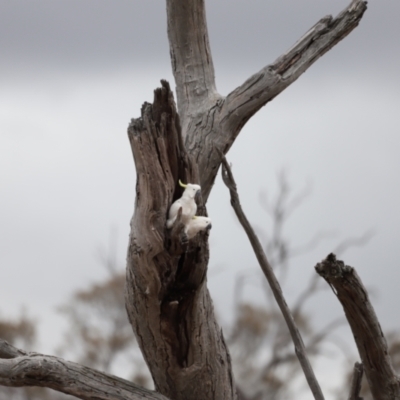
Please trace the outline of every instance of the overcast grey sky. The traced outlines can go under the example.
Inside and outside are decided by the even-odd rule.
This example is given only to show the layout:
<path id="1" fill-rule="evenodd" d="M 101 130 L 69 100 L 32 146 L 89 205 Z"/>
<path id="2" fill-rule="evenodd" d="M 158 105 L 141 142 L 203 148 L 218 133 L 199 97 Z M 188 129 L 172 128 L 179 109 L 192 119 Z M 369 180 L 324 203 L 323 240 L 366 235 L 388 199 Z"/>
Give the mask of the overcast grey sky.
<path id="1" fill-rule="evenodd" d="M 0 0 L 0 269 L 0 316 L 11 316 L 24 305 L 40 322 L 41 350 L 50 352 L 61 339 L 62 321 L 55 311 L 56 306 L 66 301 L 73 291 L 107 276 L 96 257 L 98 246 L 108 246 L 110 232 L 117 232 L 119 263 L 123 269 L 134 198 L 135 173 L 126 130 L 130 118 L 139 116 L 141 103 L 152 100 L 152 93 L 163 77 L 173 83 L 166 32 L 165 2 L 160 0 L 110 1 L 68 0 L 12 1 Z M 268 231 L 270 220 L 259 205 L 259 192 L 265 190 L 274 195 L 277 171 L 286 168 L 294 188 L 299 190 L 310 180 L 314 192 L 289 222 L 286 233 L 293 243 L 303 244 L 320 229 L 336 231 L 336 237 L 325 242 L 314 251 L 294 260 L 286 289 L 290 302 L 307 282 L 315 265 L 343 238 L 359 235 L 372 227 L 377 234 L 365 247 L 350 249 L 342 258 L 356 268 L 367 286 L 374 289 L 373 301 L 384 329 L 400 328 L 397 320 L 400 272 L 399 264 L 400 200 L 400 144 L 398 122 L 400 99 L 400 26 L 398 22 L 400 3 L 396 0 L 369 1 L 367 11 L 359 27 L 315 64 L 296 82 L 264 108 L 247 124 L 229 154 L 245 208 L 251 220 Z M 207 2 L 207 14 L 218 88 L 225 95 L 263 66 L 273 61 L 321 18 L 328 14 L 336 15 L 349 1 L 307 0 L 218 0 Z M 228 193 L 219 177 L 207 207 L 213 222 L 209 284 L 223 323 L 230 318 L 234 277 L 240 272 L 257 270 L 256 260 L 230 209 Z M 315 315 L 315 325 L 320 327 L 342 312 L 332 293 L 326 290 L 307 306 Z M 256 301 L 262 294 L 252 287 L 245 295 Z"/>

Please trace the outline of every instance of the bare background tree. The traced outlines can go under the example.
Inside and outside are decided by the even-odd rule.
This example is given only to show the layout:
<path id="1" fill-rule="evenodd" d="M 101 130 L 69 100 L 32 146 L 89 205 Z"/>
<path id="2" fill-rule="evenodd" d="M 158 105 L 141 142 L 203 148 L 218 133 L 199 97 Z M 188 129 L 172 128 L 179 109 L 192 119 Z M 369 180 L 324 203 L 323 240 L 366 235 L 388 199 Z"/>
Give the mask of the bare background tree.
<path id="1" fill-rule="evenodd" d="M 80 290 L 76 292 L 71 301 L 60 308 L 61 312 L 68 318 L 69 328 L 64 342 L 58 351 L 64 358 L 71 359 L 84 365 L 117 375 L 119 371 L 130 372 L 130 379 L 136 383 L 146 387 L 151 387 L 151 377 L 143 371 L 147 370 L 145 364 L 138 348 L 129 323 L 126 316 L 124 297 L 125 274 L 120 270 L 116 269 L 106 281 L 96 284 L 85 290 Z"/>

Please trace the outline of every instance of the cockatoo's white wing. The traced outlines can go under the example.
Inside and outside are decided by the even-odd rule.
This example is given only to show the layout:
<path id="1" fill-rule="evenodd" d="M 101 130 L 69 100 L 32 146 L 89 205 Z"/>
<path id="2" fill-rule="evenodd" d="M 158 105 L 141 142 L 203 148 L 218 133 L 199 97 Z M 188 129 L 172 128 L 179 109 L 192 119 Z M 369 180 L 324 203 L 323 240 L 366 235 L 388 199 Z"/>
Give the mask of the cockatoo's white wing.
<path id="1" fill-rule="evenodd" d="M 193 199 L 180 198 L 173 203 L 170 208 L 169 212 L 169 216 L 167 222 L 167 228 L 171 228 L 175 222 L 179 209 L 182 208 L 182 221 L 186 226 L 195 215 L 197 210 L 197 205 Z"/>
<path id="2" fill-rule="evenodd" d="M 173 225 L 176 219 L 179 210 L 182 206 L 182 215 L 184 211 L 184 208 L 182 204 L 181 199 L 178 199 L 172 204 L 169 210 L 169 217 L 166 224 L 167 228 L 171 228 Z"/>
<path id="3" fill-rule="evenodd" d="M 185 225 L 187 225 L 192 219 L 195 215 L 197 210 L 197 205 L 193 198 L 188 200 L 186 199 L 182 199 L 181 203 L 183 204 L 182 215 L 182 220 Z"/>
<path id="4" fill-rule="evenodd" d="M 197 233 L 204 230 L 211 229 L 211 219 L 207 217 L 198 216 L 192 219 L 191 219 L 187 225 L 187 230 L 186 232 L 189 239 L 193 238 Z"/>

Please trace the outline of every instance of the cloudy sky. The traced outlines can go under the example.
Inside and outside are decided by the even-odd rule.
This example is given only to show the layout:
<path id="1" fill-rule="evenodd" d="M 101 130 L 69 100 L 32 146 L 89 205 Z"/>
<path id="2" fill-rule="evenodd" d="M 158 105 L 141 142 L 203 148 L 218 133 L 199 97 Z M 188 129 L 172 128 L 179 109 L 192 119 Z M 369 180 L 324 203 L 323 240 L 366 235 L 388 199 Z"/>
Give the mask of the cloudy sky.
<path id="1" fill-rule="evenodd" d="M 119 264 L 123 269 L 134 198 L 135 173 L 126 131 L 130 118 L 139 116 L 141 103 L 152 100 L 152 94 L 162 78 L 173 82 L 166 31 L 165 2 L 160 0 L 96 1 L 68 0 L 14 1 L 0 0 L 0 272 L 0 316 L 10 317 L 24 306 L 39 322 L 42 351 L 51 352 L 61 339 L 63 323 L 55 308 L 68 300 L 74 290 L 102 279 L 108 274 L 99 261 L 99 248 L 107 249 L 114 240 Z M 277 173 L 285 168 L 295 192 L 311 182 L 312 193 L 287 224 L 285 234 L 294 245 L 305 244 L 317 231 L 328 230 L 335 234 L 313 251 L 294 260 L 285 289 L 291 302 L 313 273 L 313 267 L 343 239 L 358 236 L 372 229 L 376 233 L 366 245 L 348 250 L 342 258 L 355 267 L 373 295 L 373 301 L 384 330 L 399 328 L 398 313 L 400 270 L 399 266 L 400 198 L 400 143 L 398 121 L 400 98 L 400 26 L 398 22 L 400 3 L 395 0 L 372 0 L 358 28 L 309 69 L 300 79 L 259 112 L 245 127 L 228 156 L 233 165 L 244 208 L 253 222 L 268 232 L 271 220 L 259 204 L 260 191 L 274 197 Z M 252 74 L 277 58 L 317 21 L 329 13 L 335 15 L 348 4 L 348 0 L 220 0 L 207 2 L 207 14 L 218 89 L 223 94 L 227 94 Z M 207 207 L 213 222 L 209 286 L 223 323 L 230 320 L 235 277 L 244 272 L 256 276 L 257 266 L 249 245 L 230 208 L 228 193 L 219 177 Z M 342 313 L 332 293 L 326 290 L 307 305 L 318 328 Z M 244 295 L 261 302 L 262 294 L 255 283 Z M 347 331 L 342 333 L 351 346 L 351 334 Z"/>

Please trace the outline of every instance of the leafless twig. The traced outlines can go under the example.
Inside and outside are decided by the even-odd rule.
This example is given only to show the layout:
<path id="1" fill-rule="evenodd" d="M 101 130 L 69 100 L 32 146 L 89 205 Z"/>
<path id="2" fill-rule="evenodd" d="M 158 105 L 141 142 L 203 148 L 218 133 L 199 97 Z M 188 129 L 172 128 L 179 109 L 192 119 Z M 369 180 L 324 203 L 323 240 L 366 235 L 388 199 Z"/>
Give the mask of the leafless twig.
<path id="1" fill-rule="evenodd" d="M 316 400 L 323 400 L 324 397 L 307 356 L 304 344 L 300 334 L 284 298 L 280 285 L 276 278 L 272 268 L 268 261 L 262 246 L 260 242 L 241 207 L 235 181 L 228 162 L 221 152 L 222 164 L 222 177 L 225 184 L 229 188 L 231 199 L 231 204 L 250 241 L 261 268 L 270 285 L 276 300 L 287 324 L 295 346 L 295 351 L 313 395 Z"/>
<path id="2" fill-rule="evenodd" d="M 336 254 L 338 256 L 343 254 L 348 248 L 358 246 L 362 246 L 366 244 L 375 234 L 375 232 L 373 229 L 369 229 L 369 230 L 362 234 L 361 236 L 348 238 L 339 243 L 332 253 Z"/>

